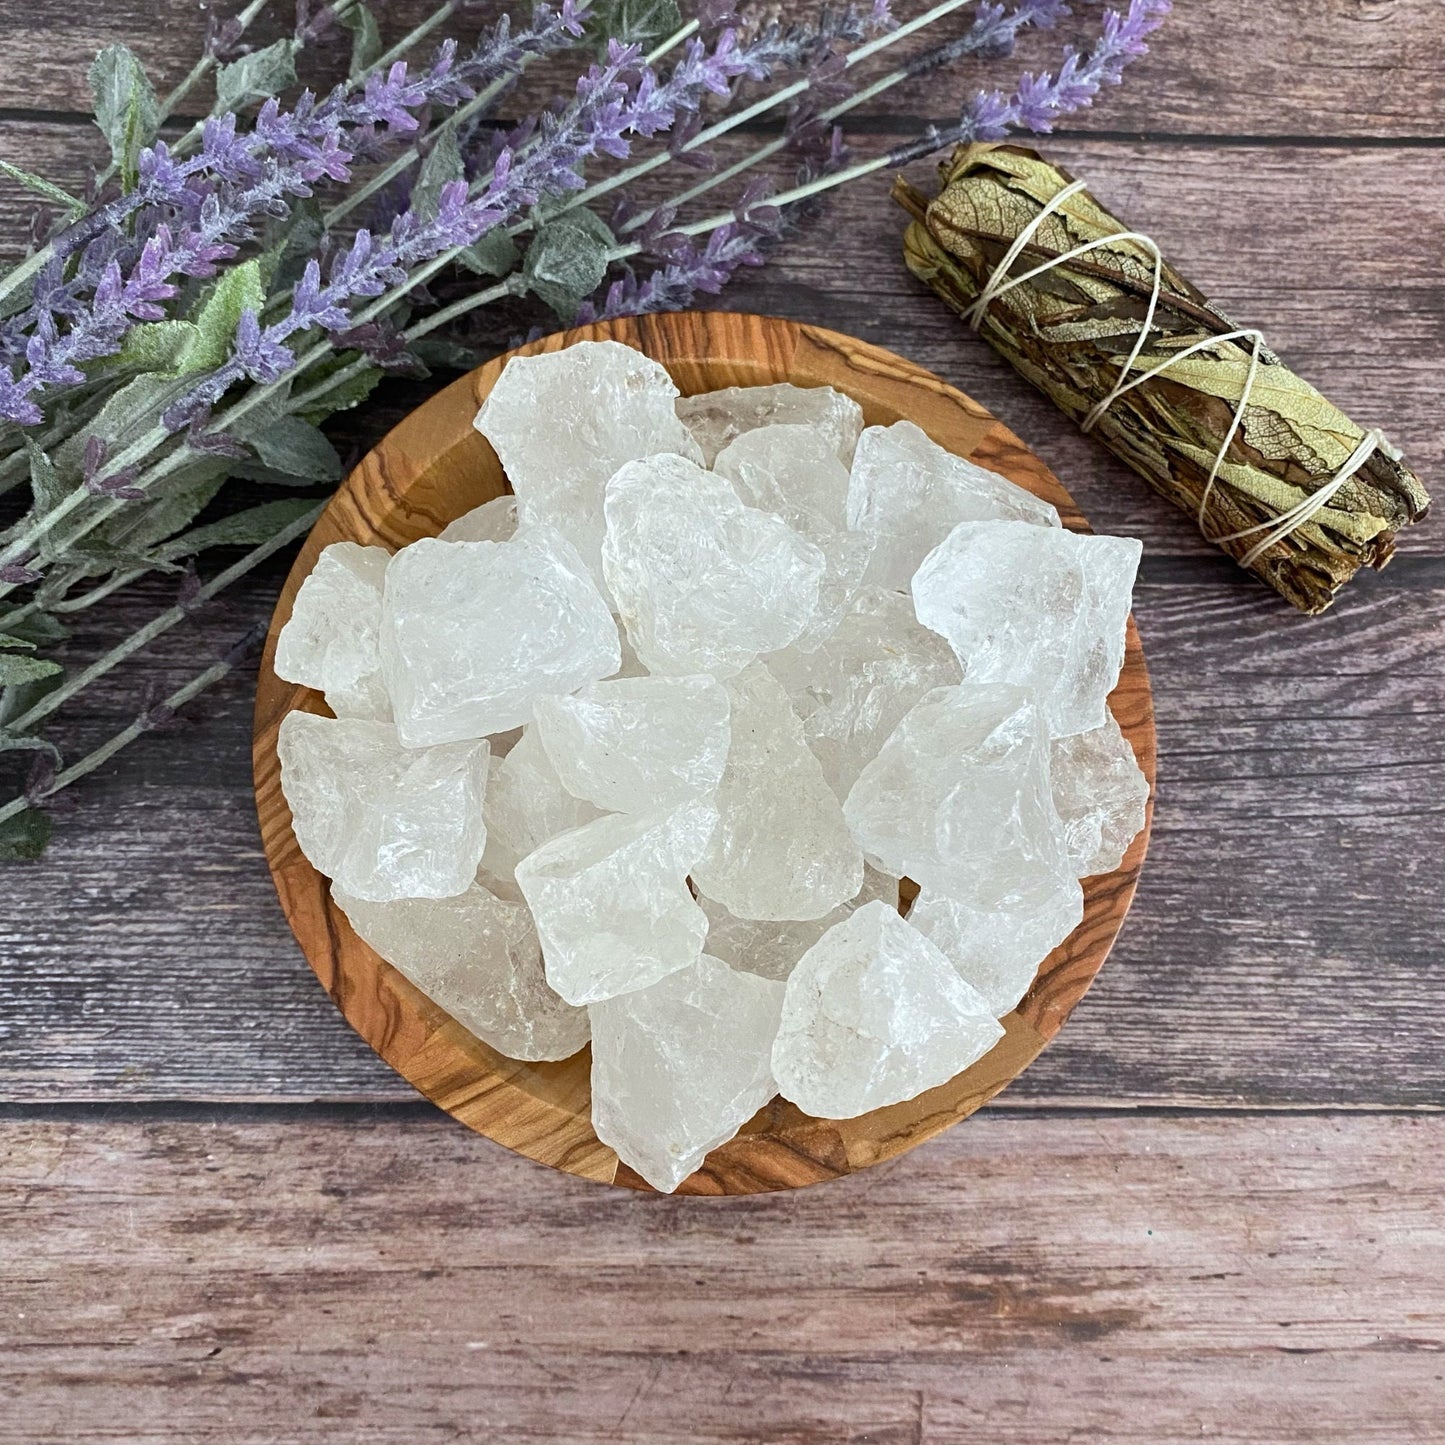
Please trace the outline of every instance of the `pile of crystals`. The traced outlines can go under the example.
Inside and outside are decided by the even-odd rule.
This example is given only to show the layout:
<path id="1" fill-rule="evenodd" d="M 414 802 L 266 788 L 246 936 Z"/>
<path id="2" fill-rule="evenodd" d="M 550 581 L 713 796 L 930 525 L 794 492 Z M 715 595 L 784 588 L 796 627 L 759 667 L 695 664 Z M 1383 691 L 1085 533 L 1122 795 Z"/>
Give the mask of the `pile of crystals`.
<path id="1" fill-rule="evenodd" d="M 619 343 L 597 342 L 509 362 L 476 419 L 514 489 L 398 552 L 340 542 L 322 552 L 277 643 L 276 673 L 321 692 L 334 718 L 292 711 L 279 732 L 282 779 L 298 842 L 363 940 L 486 1045 L 517 1060 L 565 1059 L 590 1041 L 595 1132 L 658 1190 L 672 1190 L 778 1093 L 815 1117 L 848 1118 L 939 1086 L 993 1048 L 1044 959 L 1082 919 L 1080 878 L 1114 869 L 1143 823 L 1148 787 L 1105 702 L 1120 673 L 1138 542 L 1066 532 L 1048 503 L 939 447 L 910 422 L 864 428 L 859 406 L 831 389 L 773 385 L 681 398 L 664 368 Z M 902 878 L 920 889 L 905 918 L 898 907 Z"/>

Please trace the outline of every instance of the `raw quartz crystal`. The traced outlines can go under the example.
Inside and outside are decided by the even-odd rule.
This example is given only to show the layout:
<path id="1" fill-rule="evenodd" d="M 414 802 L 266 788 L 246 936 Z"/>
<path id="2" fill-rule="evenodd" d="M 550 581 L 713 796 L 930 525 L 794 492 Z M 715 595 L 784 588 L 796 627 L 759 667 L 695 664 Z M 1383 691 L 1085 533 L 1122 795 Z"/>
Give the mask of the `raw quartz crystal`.
<path id="1" fill-rule="evenodd" d="M 540 948 L 530 914 L 522 903 L 505 901 L 475 884 L 453 898 L 367 902 L 333 887 L 333 897 L 364 941 L 472 1034 L 494 1049 L 511 1058 L 535 1061 L 567 1058 L 588 1042 L 588 1013 L 565 1002 L 546 984 Z"/>
<path id="2" fill-rule="evenodd" d="M 492 763 L 484 809 L 488 837 L 481 867 L 495 878 L 513 881 L 517 862 L 553 838 L 589 823 L 601 816 L 600 810 L 567 790 L 542 746 L 535 724 L 524 729 L 520 738 L 500 761 Z"/>
<path id="3" fill-rule="evenodd" d="M 604 530 L 603 496 L 606 483 L 625 462 L 671 452 L 700 461 L 702 453 L 674 409 L 678 391 L 663 367 L 634 349 L 614 341 L 576 343 L 560 351 L 510 360 L 473 422 L 496 450 L 515 494 L 521 523 L 553 525 L 569 539 L 597 578 Z"/>
<path id="4" fill-rule="evenodd" d="M 982 910 L 926 889 L 921 891 L 907 914 L 908 922 L 945 955 L 961 977 L 986 1000 L 992 1013 L 999 1018 L 1013 1010 L 1031 986 L 1045 957 L 1071 934 L 1083 918 L 1083 893 L 1075 880 L 1060 880 L 1057 888 L 1040 893 L 1031 906 Z"/>
<path id="5" fill-rule="evenodd" d="M 1008 520 L 1059 528 L 1059 513 L 1049 504 L 1001 476 L 946 451 L 910 421 L 900 421 L 886 427 L 869 427 L 860 436 L 853 462 L 847 505 L 847 526 L 872 536 L 875 543 L 866 579 L 870 584 L 905 591 L 922 561 L 960 522 Z"/>
<path id="6" fill-rule="evenodd" d="M 861 593 L 831 635 L 812 653 L 793 646 L 768 658 L 768 666 L 785 688 L 802 723 L 805 738 L 839 799 L 845 798 L 862 768 L 876 756 L 885 740 L 914 703 L 933 688 L 960 682 L 961 668 L 946 641 L 917 622 L 908 597 L 885 589 L 867 588 Z"/>
<path id="7" fill-rule="evenodd" d="M 635 813 L 664 808 L 714 793 L 721 778 L 729 746 L 729 698 L 723 687 L 709 675 L 621 679 L 593 683 L 570 696 L 546 697 L 536 703 L 536 732 L 560 780 L 571 793 L 607 811 Z"/>
<path id="8" fill-rule="evenodd" d="M 819 919 L 805 921 L 740 919 L 703 894 L 698 900 L 709 920 L 706 950 L 736 969 L 777 981 L 785 981 L 804 953 L 836 923 L 841 922 L 865 903 L 880 899 L 895 907 L 899 904 L 899 880 L 865 866 L 864 884 L 856 896 Z"/>
<path id="9" fill-rule="evenodd" d="M 861 408 L 850 398 L 829 387 L 802 388 L 786 383 L 763 386 L 727 388 L 678 400 L 675 409 L 702 451 L 704 463 L 710 468 L 724 448 L 741 434 L 759 428 L 777 425 L 804 425 L 818 432 L 845 467 L 851 462 L 863 423 Z"/>
<path id="10" fill-rule="evenodd" d="M 1112 714 L 1108 712 L 1102 727 L 1053 741 L 1051 749 L 1051 778 L 1054 804 L 1062 820 L 1071 865 L 1080 878 L 1109 872 L 1118 868 L 1130 844 L 1144 826 L 1150 787 L 1136 760 L 1133 750 Z"/>
<path id="11" fill-rule="evenodd" d="M 686 886 L 687 875 L 702 852 L 718 818 L 713 807 L 694 803 L 669 812 L 622 815 L 610 814 L 546 842 L 518 864 L 515 877 L 535 919 L 544 954 L 547 982 L 569 1003 L 585 1005 L 644 988 L 671 973 L 695 963 L 702 949 L 708 922 Z"/>
<path id="12" fill-rule="evenodd" d="M 387 571 L 381 633 L 382 665 L 401 741 L 413 747 L 485 736 L 529 721 L 537 697 L 566 692 L 615 672 L 622 662 L 611 612 L 571 544 L 553 528 L 534 525 L 507 542 L 446 542 L 425 538 L 398 552 Z"/>
<path id="13" fill-rule="evenodd" d="M 960 523 L 926 558 L 913 578 L 912 591 L 918 620 L 948 640 L 962 663 L 966 681 L 1023 685 L 1037 691 L 1050 733 L 1058 738 L 1103 726 L 1108 695 L 1117 682 L 1124 656 L 1125 632 L 1142 544 L 1136 539 L 1075 533 L 1005 522 Z"/>
<path id="14" fill-rule="evenodd" d="M 360 719 L 328 719 L 293 710 L 281 722 L 277 744 L 282 790 L 292 813 L 293 832 L 304 856 L 347 894 L 372 903 L 407 898 L 445 898 L 464 892 L 472 882 L 487 843 L 483 806 L 490 752 L 485 740 L 417 750 L 401 747 L 391 725 Z"/>
<path id="15" fill-rule="evenodd" d="M 1003 1032 L 984 998 L 962 979 L 946 957 L 885 902 L 875 900 L 836 925 L 803 955 L 787 982 L 780 1026 L 773 1048 L 772 1069 L 782 1095 L 816 1118 L 848 1118 L 909 1099 L 952 1078 L 991 1049 Z"/>
<path id="16" fill-rule="evenodd" d="M 738 672 L 760 654 L 780 649 L 796 639 L 815 618 L 825 562 L 822 552 L 774 515 L 745 506 L 725 480 L 680 456 L 661 455 L 625 464 L 606 485 L 606 535 L 602 552 L 604 577 L 639 659 L 653 673 L 679 674 L 709 672 L 722 677 Z"/>
<path id="17" fill-rule="evenodd" d="M 325 548 L 296 595 L 292 612 L 277 641 L 273 667 L 278 677 L 321 691 L 335 716 L 387 720 L 392 715 L 380 668 L 379 640 L 384 578 L 391 557 L 385 548 L 340 541 Z"/>
<path id="18" fill-rule="evenodd" d="M 438 535 L 438 540 L 476 542 L 485 541 L 502 542 L 510 540 L 517 531 L 518 525 L 516 498 L 511 495 L 501 495 L 465 513 L 448 524 Z"/>
<path id="19" fill-rule="evenodd" d="M 592 1120 L 599 1139 L 659 1191 L 670 1192 L 703 1164 L 706 1154 L 726 1141 L 777 1092 L 770 1065 L 783 999 L 783 985 L 734 970 L 704 953 L 695 963 L 646 988 L 592 1005 Z"/>
<path id="20" fill-rule="evenodd" d="M 692 875 L 698 891 L 741 919 L 803 921 L 820 918 L 857 894 L 863 882 L 863 857 L 818 761 L 807 747 L 801 724 L 782 687 L 763 664 L 755 664 L 726 684 L 731 703 L 731 744 L 716 798 L 720 821 Z"/>
<path id="21" fill-rule="evenodd" d="M 1063 826 L 1051 800 L 1048 739 L 1033 693 L 1012 686 L 963 684 L 930 692 L 909 711 L 850 790 L 843 811 L 873 866 L 981 909 L 1027 908 L 1075 881 L 1064 846 Z"/>

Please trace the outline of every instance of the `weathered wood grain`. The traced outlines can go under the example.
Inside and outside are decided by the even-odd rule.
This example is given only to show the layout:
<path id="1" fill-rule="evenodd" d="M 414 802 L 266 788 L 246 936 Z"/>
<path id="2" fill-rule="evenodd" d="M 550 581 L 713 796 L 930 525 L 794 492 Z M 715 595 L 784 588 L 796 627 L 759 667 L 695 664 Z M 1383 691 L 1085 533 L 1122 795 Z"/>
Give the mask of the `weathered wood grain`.
<path id="1" fill-rule="evenodd" d="M 1397 1445 L 1441 1440 L 1442 1356 L 1445 1352 L 1445 1120 L 1401 1117 L 1024 1119 L 987 1111 L 904 1159 L 821 1190 L 735 1201 L 664 1200 L 603 1189 L 529 1164 L 447 1122 L 1 1123 L 0 1440 L 6 1445 L 68 1445 L 76 1439 L 143 1445 L 283 1445 L 321 1439 L 368 1445 L 565 1441 L 663 1445 L 864 1440 L 889 1445 L 1015 1439 L 1045 1445 L 1093 1438 L 1161 1445 L 1204 1438 L 1236 1445 Z"/>
<path id="2" fill-rule="evenodd" d="M 1132 69 L 1124 86 L 1072 121 L 1074 129 L 1125 132 L 1377 137 L 1438 135 L 1445 83 L 1439 63 L 1441 21 L 1435 0 L 1291 0 L 1286 21 L 1278 9 L 1231 0 L 1189 0 L 1177 6 L 1147 57 Z M 0 39 L 24 88 L 11 86 L 5 104 L 88 114 L 85 72 L 98 47 L 121 40 L 133 47 L 163 92 L 178 82 L 198 54 L 208 15 L 230 16 L 240 3 L 200 4 L 190 0 L 119 0 L 78 10 L 55 0 L 32 0 L 0 12 Z M 1061 39 L 1027 35 L 1013 64 L 959 64 L 923 89 L 901 86 L 873 108 L 947 117 L 963 94 L 981 85 L 997 85 L 1022 69 L 1057 66 Z M 389 42 L 434 8 L 434 0 L 381 0 L 375 6 Z M 463 16 L 444 32 L 465 39 L 476 34 L 485 20 L 509 7 L 499 1 Z M 251 33 L 259 41 L 274 39 L 290 22 L 292 6 L 277 3 Z M 785 0 L 776 8 L 799 18 L 812 18 L 816 7 L 801 0 Z M 922 0 L 899 0 L 894 13 L 907 17 L 925 8 Z M 1089 34 L 1090 28 L 1076 24 L 1070 34 Z M 962 25 L 951 20 L 947 34 L 958 34 Z"/>

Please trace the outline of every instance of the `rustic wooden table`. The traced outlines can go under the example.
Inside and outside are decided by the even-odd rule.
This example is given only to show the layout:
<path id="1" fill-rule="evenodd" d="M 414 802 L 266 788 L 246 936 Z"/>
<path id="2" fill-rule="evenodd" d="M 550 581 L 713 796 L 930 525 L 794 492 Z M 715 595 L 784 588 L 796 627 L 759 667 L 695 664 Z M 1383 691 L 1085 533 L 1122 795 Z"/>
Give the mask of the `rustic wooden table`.
<path id="1" fill-rule="evenodd" d="M 866 183 L 723 304 L 824 323 L 905 352 L 990 405 L 1056 469 L 1099 529 L 1142 535 L 1147 548 L 1136 602 L 1159 710 L 1160 786 L 1153 847 L 1134 911 L 1100 980 L 1051 1051 L 990 1110 L 896 1163 L 802 1194 L 718 1203 L 633 1196 L 553 1174 L 468 1134 L 413 1096 L 349 1031 L 306 969 L 280 914 L 259 849 L 249 774 L 250 679 L 205 697 L 183 737 L 150 739 L 65 801 L 46 860 L 5 873 L 0 942 L 0 1442 L 236 1442 L 871 1441 L 1405 1442 L 1445 1439 L 1445 1006 L 1445 740 L 1445 534 L 1427 522 L 1385 574 L 1360 578 L 1323 620 L 1295 617 L 1029 391 L 903 272 L 899 215 Z M 1444 479 L 1445 296 L 1439 274 L 1445 219 L 1445 9 L 1438 0 L 1186 0 L 1127 84 L 1047 146 L 1351 413 L 1386 427 L 1429 482 Z M 192 0 L 123 0 L 91 8 L 39 0 L 0 7 L 6 74 L 0 155 L 76 182 L 95 153 L 82 76 L 97 46 L 122 37 L 170 84 L 195 55 L 206 17 Z M 124 724 L 144 691 L 176 685 L 270 609 L 280 569 L 243 585 L 90 699 L 64 739 L 75 750 Z M 140 586 L 85 645 L 99 648 L 150 613 L 162 591 Z M 918 115 L 876 109 L 853 126 L 870 146 L 915 130 Z M 24 198 L 0 186 L 0 239 L 13 259 L 29 230 Z M 357 435 L 369 441 L 416 396 L 400 391 Z M 942 115 L 964 75 L 906 103 Z"/>

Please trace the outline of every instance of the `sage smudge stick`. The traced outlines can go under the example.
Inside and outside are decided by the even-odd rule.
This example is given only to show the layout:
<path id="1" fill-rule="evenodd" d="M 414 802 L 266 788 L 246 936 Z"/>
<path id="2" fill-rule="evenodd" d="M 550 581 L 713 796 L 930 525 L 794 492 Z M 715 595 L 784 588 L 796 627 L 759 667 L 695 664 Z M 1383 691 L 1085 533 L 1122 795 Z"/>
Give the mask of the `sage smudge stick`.
<path id="1" fill-rule="evenodd" d="M 988 288 L 990 297 L 977 321 L 980 333 L 1017 371 L 1078 423 L 1093 416 L 1092 432 L 1157 491 L 1198 519 L 1203 533 L 1304 613 L 1319 614 L 1362 567 L 1382 568 L 1392 557 L 1399 531 L 1426 515 L 1430 499 L 1419 478 L 1383 446 L 1371 450 L 1361 466 L 1339 482 L 1370 435 L 1266 349 L 1256 349 L 1201 292 L 1164 260 L 1158 266 L 1161 285 L 1150 316 L 1157 267 L 1153 251 L 1084 189 L 1062 197 L 1074 179 L 1030 149 L 1014 145 L 962 145 L 941 165 L 942 189 L 932 200 L 901 178 L 893 196 L 913 218 L 903 241 L 908 268 L 961 314 L 970 312 Z M 1024 279 L 1002 289 L 991 281 L 1021 237 L 1024 241 L 1004 275 Z M 1126 364 L 1132 386 L 1118 388 Z"/>

